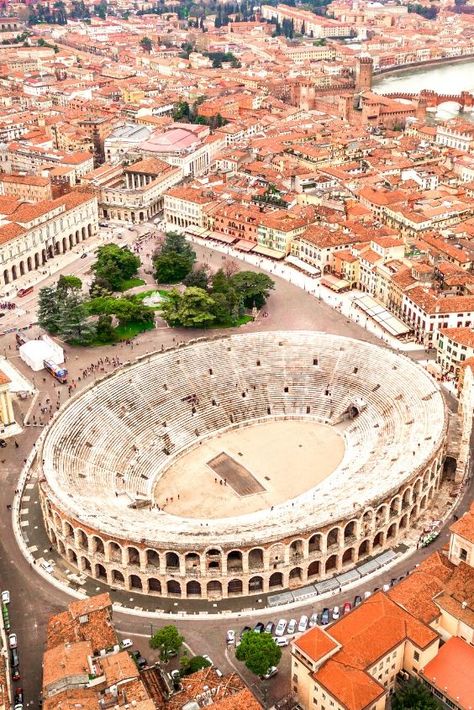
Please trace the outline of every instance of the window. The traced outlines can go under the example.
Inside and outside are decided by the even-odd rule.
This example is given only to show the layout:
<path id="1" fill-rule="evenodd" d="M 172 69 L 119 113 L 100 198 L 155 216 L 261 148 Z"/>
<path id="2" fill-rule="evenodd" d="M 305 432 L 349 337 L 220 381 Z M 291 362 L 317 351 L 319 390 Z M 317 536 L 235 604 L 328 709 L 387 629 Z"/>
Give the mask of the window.
<path id="1" fill-rule="evenodd" d="M 459 556 L 461 561 L 467 561 L 467 550 L 463 548 L 460 548 Z"/>
<path id="2" fill-rule="evenodd" d="M 414 651 L 414 659 L 415 661 L 419 661 L 420 656 L 418 652 L 416 651 Z"/>

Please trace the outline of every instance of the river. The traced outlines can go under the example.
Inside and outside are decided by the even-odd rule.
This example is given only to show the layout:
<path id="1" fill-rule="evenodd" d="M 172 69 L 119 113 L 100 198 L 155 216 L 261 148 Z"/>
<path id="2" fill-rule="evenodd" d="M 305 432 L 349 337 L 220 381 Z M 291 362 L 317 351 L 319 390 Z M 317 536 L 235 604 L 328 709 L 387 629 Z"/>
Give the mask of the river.
<path id="1" fill-rule="evenodd" d="M 417 92 L 423 89 L 433 90 L 442 94 L 457 94 L 464 90 L 474 92 L 474 61 L 470 59 L 463 62 L 459 62 L 451 64 L 437 65 L 424 68 L 420 67 L 410 69 L 408 68 L 392 74 L 383 75 L 374 77 L 374 90 L 378 93 L 388 93 L 398 91 Z M 437 113 L 437 117 L 443 119 L 458 115 L 455 106 L 445 104 Z M 474 120 L 473 112 L 466 112 L 465 119 Z"/>

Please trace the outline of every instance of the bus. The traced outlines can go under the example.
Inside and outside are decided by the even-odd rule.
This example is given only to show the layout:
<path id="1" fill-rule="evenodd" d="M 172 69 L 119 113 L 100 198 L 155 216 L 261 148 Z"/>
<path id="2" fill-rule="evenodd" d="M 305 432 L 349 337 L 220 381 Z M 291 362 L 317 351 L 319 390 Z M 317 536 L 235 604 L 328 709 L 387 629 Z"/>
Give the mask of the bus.
<path id="1" fill-rule="evenodd" d="M 29 287 L 22 288 L 18 290 L 17 295 L 19 297 L 23 297 L 34 291 L 33 286 L 29 286 Z"/>
<path id="2" fill-rule="evenodd" d="M 62 384 L 67 383 L 67 377 L 68 373 L 67 369 L 58 366 L 53 362 L 45 359 L 44 364 L 45 369 L 56 379 Z"/>

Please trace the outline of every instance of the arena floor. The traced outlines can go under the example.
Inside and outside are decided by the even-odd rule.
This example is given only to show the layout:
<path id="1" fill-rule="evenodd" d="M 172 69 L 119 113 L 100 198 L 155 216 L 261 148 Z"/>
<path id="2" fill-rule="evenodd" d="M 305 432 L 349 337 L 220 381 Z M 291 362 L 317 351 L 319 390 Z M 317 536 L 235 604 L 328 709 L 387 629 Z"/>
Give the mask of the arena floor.
<path id="1" fill-rule="evenodd" d="M 172 514 L 195 518 L 219 518 L 250 513 L 276 505 L 303 493 L 316 485 L 330 474 L 340 463 L 344 455 L 344 439 L 333 427 L 311 421 L 284 420 L 268 422 L 233 430 L 211 439 L 187 453 L 167 469 L 155 486 L 154 497 L 159 506 Z"/>

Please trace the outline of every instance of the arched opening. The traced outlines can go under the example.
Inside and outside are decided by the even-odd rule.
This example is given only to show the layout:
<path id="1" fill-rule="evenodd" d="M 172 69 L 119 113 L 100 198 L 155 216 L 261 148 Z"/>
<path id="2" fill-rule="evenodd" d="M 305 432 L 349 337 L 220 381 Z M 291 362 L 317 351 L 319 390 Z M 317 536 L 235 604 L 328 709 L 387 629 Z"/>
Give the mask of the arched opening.
<path id="1" fill-rule="evenodd" d="M 114 569 L 113 571 L 112 569 L 112 584 L 115 585 L 119 585 L 124 586 L 125 582 L 124 575 L 119 571 Z"/>
<path id="2" fill-rule="evenodd" d="M 391 501 L 390 508 L 390 518 L 393 518 L 398 516 L 400 509 L 400 498 L 401 497 L 397 496 Z"/>
<path id="3" fill-rule="evenodd" d="M 426 508 L 426 506 L 427 498 L 426 493 L 422 498 L 420 502 L 420 509 L 422 509 Z"/>
<path id="4" fill-rule="evenodd" d="M 382 531 L 381 531 L 376 534 L 376 535 L 373 541 L 373 544 L 372 549 L 374 550 L 378 548 L 382 547 L 384 540 L 384 535 Z"/>
<path id="5" fill-rule="evenodd" d="M 64 535 L 67 540 L 72 540 L 74 537 L 74 532 L 72 527 L 68 522 L 64 522 Z"/>
<path id="6" fill-rule="evenodd" d="M 128 563 L 130 566 L 139 566 L 140 564 L 140 555 L 138 549 L 134 547 L 128 547 L 127 549 Z"/>
<path id="7" fill-rule="evenodd" d="M 58 539 L 58 549 L 59 553 L 63 556 L 65 555 L 65 546 L 62 540 Z"/>
<path id="8" fill-rule="evenodd" d="M 187 553 L 185 556 L 185 567 L 187 572 L 194 571 L 198 572 L 200 569 L 200 558 L 199 554 L 195 553 Z"/>
<path id="9" fill-rule="evenodd" d="M 290 560 L 300 559 L 303 557 L 304 549 L 304 545 L 303 540 L 299 539 L 300 540 L 294 540 L 290 545 Z"/>
<path id="10" fill-rule="evenodd" d="M 201 587 L 200 583 L 194 580 L 192 581 L 187 582 L 186 587 L 186 596 L 189 597 L 193 596 L 196 597 L 201 597 Z"/>
<path id="11" fill-rule="evenodd" d="M 289 574 L 289 579 L 290 587 L 292 584 L 298 584 L 302 582 L 303 578 L 303 570 L 299 567 L 292 569 Z"/>
<path id="12" fill-rule="evenodd" d="M 410 526 L 413 525 L 418 516 L 418 505 L 414 505 L 410 513 L 409 522 Z"/>
<path id="13" fill-rule="evenodd" d="M 104 544 L 101 538 L 97 537 L 98 536 L 93 536 L 92 539 L 92 552 L 95 554 L 100 554 L 104 555 L 105 551 L 104 550 Z"/>
<path id="14" fill-rule="evenodd" d="M 20 261 L 19 267 L 20 271 L 20 275 L 23 276 L 25 273 L 24 262 L 22 261 Z"/>
<path id="15" fill-rule="evenodd" d="M 95 567 L 95 577 L 100 580 L 107 581 L 107 573 L 105 567 L 101 564 L 96 564 Z"/>
<path id="16" fill-rule="evenodd" d="M 207 596 L 214 598 L 218 597 L 222 597 L 222 586 L 220 581 L 216 580 L 211 580 L 207 585 Z"/>
<path id="17" fill-rule="evenodd" d="M 89 574 L 92 574 L 91 564 L 88 558 L 84 556 L 80 558 L 80 566 L 81 570 Z"/>
<path id="18" fill-rule="evenodd" d="M 49 531 L 49 536 L 52 544 L 55 546 L 57 545 L 57 537 L 53 529 L 51 527 Z"/>
<path id="19" fill-rule="evenodd" d="M 321 534 L 315 534 L 310 537 L 309 542 L 309 552 L 310 554 L 314 552 L 320 552 L 321 550 L 321 544 L 322 538 Z"/>
<path id="20" fill-rule="evenodd" d="M 80 549 L 84 550 L 88 550 L 89 548 L 87 535 L 85 533 L 82 529 L 77 529 L 79 530 L 76 530 L 77 541 L 77 545 Z"/>
<path id="21" fill-rule="evenodd" d="M 238 579 L 233 579 L 228 582 L 228 596 L 238 595 L 242 595 L 243 589 L 242 581 Z"/>
<path id="22" fill-rule="evenodd" d="M 137 575 L 130 575 L 129 578 L 129 585 L 131 589 L 142 590 L 142 582 L 139 576 Z"/>
<path id="23" fill-rule="evenodd" d="M 67 554 L 68 561 L 77 566 L 77 561 L 78 563 L 77 556 L 74 550 L 70 549 L 68 549 Z"/>
<path id="24" fill-rule="evenodd" d="M 369 553 L 369 542 L 368 540 L 364 540 L 359 546 L 358 554 L 358 558 L 360 559 L 368 555 Z"/>
<path id="25" fill-rule="evenodd" d="M 54 257 L 54 255 L 53 246 L 51 245 L 47 247 L 47 255 L 48 259 L 53 259 Z"/>
<path id="26" fill-rule="evenodd" d="M 388 506 L 384 504 L 384 505 L 379 506 L 379 507 L 376 512 L 375 524 L 375 528 L 383 526 L 386 522 Z"/>
<path id="27" fill-rule="evenodd" d="M 150 578 L 148 581 L 148 589 L 149 593 L 154 593 L 161 594 L 161 582 L 158 580 L 154 578 Z"/>
<path id="28" fill-rule="evenodd" d="M 63 253 L 66 252 L 67 248 L 67 242 L 66 237 L 63 237 L 62 241 Z M 35 258 L 36 260 L 36 255 Z"/>
<path id="29" fill-rule="evenodd" d="M 5 269 L 3 273 L 3 276 L 4 284 L 9 284 L 10 281 L 8 269 Z"/>
<path id="30" fill-rule="evenodd" d="M 345 526 L 344 533 L 344 542 L 346 543 L 350 541 L 348 540 L 355 539 L 356 535 L 356 521 L 351 521 Z"/>
<path id="31" fill-rule="evenodd" d="M 59 255 L 60 253 L 60 242 L 58 241 L 56 241 L 54 247 L 54 251 L 55 255 Z"/>
<path id="32" fill-rule="evenodd" d="M 263 550 L 259 548 L 255 548 L 250 550 L 248 555 L 249 565 L 249 569 L 258 569 L 263 568 Z"/>
<path id="33" fill-rule="evenodd" d="M 157 551 L 148 549 L 146 552 L 146 565 L 154 567 L 159 568 L 160 564 L 160 560 L 159 555 Z"/>
<path id="34" fill-rule="evenodd" d="M 122 548 L 118 543 L 111 541 L 109 544 L 109 559 L 110 561 L 122 563 Z"/>
<path id="35" fill-rule="evenodd" d="M 327 536 L 327 547 L 328 551 L 332 546 L 337 546 L 339 543 L 339 532 L 340 532 L 339 528 L 332 528 L 334 529 L 330 530 Z"/>
<path id="36" fill-rule="evenodd" d="M 275 572 L 270 576 L 269 581 L 269 586 L 270 590 L 276 588 L 282 588 L 283 586 L 283 574 L 279 572 Z"/>
<path id="37" fill-rule="evenodd" d="M 208 569 L 219 570 L 221 569 L 221 552 L 217 549 L 213 548 L 206 552 L 206 561 Z"/>
<path id="38" fill-rule="evenodd" d="M 169 580 L 167 583 L 167 592 L 168 596 L 181 597 L 181 587 L 180 583 L 175 580 Z"/>
<path id="39" fill-rule="evenodd" d="M 397 531 L 397 527 L 396 523 L 392 523 L 389 527 L 387 533 L 387 539 L 393 539 L 396 537 Z"/>
<path id="40" fill-rule="evenodd" d="M 242 572 L 243 568 L 242 559 L 242 553 L 236 550 L 228 553 L 227 558 L 227 568 L 229 573 L 237 573 Z"/>
<path id="41" fill-rule="evenodd" d="M 344 551 L 342 558 L 342 563 L 343 565 L 351 563 L 351 565 L 354 561 L 355 557 L 355 552 L 354 548 L 349 548 Z"/>
<path id="42" fill-rule="evenodd" d="M 451 481 L 454 480 L 456 470 L 457 466 L 457 461 L 454 457 L 450 456 L 446 456 L 444 461 L 442 473 L 442 480 L 447 480 Z"/>
<path id="43" fill-rule="evenodd" d="M 251 594 L 263 591 L 263 578 L 259 576 L 255 576 L 249 579 L 249 593 Z"/>
<path id="44" fill-rule="evenodd" d="M 406 514 L 404 514 L 401 519 L 399 524 L 399 528 L 401 529 L 405 529 L 407 527 L 408 523 L 408 515 Z"/>
<path id="45" fill-rule="evenodd" d="M 402 509 L 406 509 L 410 506 L 411 502 L 411 491 L 410 489 L 406 489 L 403 495 L 402 502 Z"/>
<path id="46" fill-rule="evenodd" d="M 27 257 L 27 265 L 28 271 L 31 271 L 33 267 L 32 260 L 31 256 Z"/>
<path id="47" fill-rule="evenodd" d="M 179 570 L 179 559 L 178 555 L 174 552 L 167 552 L 166 555 L 166 566 L 167 570 Z"/>
<path id="48" fill-rule="evenodd" d="M 308 570 L 308 579 L 311 579 L 320 575 L 320 562 L 318 561 L 314 561 L 309 565 Z"/>
<path id="49" fill-rule="evenodd" d="M 17 275 L 17 269 L 15 264 L 13 267 L 12 265 L 12 280 L 16 280 L 18 276 Z"/>
<path id="50" fill-rule="evenodd" d="M 325 570 L 326 574 L 332 571 L 334 571 L 337 567 L 337 555 L 331 555 L 327 560 L 325 566 Z"/>

